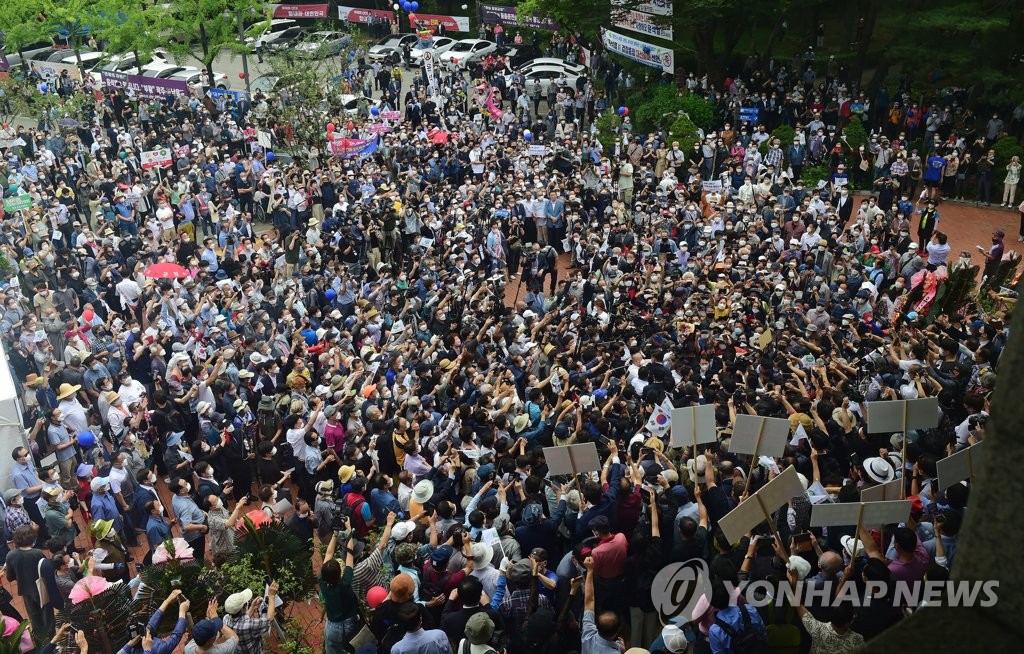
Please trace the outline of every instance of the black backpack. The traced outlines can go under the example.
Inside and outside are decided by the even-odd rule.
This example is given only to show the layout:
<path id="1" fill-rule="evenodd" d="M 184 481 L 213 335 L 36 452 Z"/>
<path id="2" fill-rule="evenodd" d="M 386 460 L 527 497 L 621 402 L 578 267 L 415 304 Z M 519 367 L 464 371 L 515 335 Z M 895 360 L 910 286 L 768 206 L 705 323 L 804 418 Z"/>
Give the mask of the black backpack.
<path id="1" fill-rule="evenodd" d="M 746 606 L 739 606 L 742 619 L 742 627 L 738 632 L 728 624 L 716 617 L 715 623 L 731 638 L 732 650 L 735 654 L 769 654 L 770 650 L 766 633 L 758 629 L 753 623 Z"/>

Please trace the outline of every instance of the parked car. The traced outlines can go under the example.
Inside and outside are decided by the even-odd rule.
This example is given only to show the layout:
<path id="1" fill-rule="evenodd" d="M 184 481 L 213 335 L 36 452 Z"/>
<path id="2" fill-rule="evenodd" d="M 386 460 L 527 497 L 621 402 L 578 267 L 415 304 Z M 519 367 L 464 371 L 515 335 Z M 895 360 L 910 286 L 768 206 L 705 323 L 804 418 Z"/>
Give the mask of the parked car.
<path id="1" fill-rule="evenodd" d="M 342 94 L 339 98 L 345 114 L 350 116 L 354 116 L 357 114 L 360 102 L 365 101 L 369 107 L 377 105 L 377 101 L 361 95 Z"/>
<path id="2" fill-rule="evenodd" d="M 464 70 L 471 64 L 497 49 L 497 44 L 491 41 L 480 39 L 463 39 L 454 44 L 451 48 L 439 55 L 439 61 L 454 70 Z"/>
<path id="3" fill-rule="evenodd" d="M 54 48 L 51 42 L 46 41 L 24 46 L 20 52 L 16 51 L 5 50 L 5 56 L 10 68 L 14 68 L 19 66 L 24 62 L 26 63 L 33 60 L 42 53 L 47 52 L 52 52 Z"/>
<path id="4" fill-rule="evenodd" d="M 264 21 L 251 26 L 247 30 L 244 42 L 252 46 L 254 50 L 261 50 L 265 45 L 267 40 L 276 38 L 282 32 L 297 25 L 296 21 L 292 19 L 272 19 L 268 26 Z"/>
<path id="5" fill-rule="evenodd" d="M 576 82 L 580 76 L 571 73 L 567 73 L 565 69 L 559 66 L 548 66 L 540 65 L 529 68 L 526 72 L 520 73 L 523 77 L 525 91 L 530 95 L 539 86 L 541 94 L 546 95 L 551 84 L 566 85 L 573 95 L 575 94 Z M 506 85 L 511 86 L 511 76 L 506 76 Z"/>
<path id="6" fill-rule="evenodd" d="M 81 63 L 87 73 L 95 69 L 105 61 L 110 56 L 105 53 L 92 51 L 80 53 Z M 61 60 L 61 63 L 74 66 L 78 66 L 78 58 L 73 53 Z"/>
<path id="7" fill-rule="evenodd" d="M 422 58 L 423 54 L 428 51 L 434 55 L 436 61 L 437 56 L 451 48 L 457 41 L 449 37 L 434 37 L 428 47 L 418 43 L 412 50 L 410 55 L 414 64 L 418 64 Z"/>
<path id="8" fill-rule="evenodd" d="M 186 69 L 181 71 L 176 72 L 169 76 L 168 79 L 181 80 L 185 81 L 191 85 L 198 84 L 209 87 L 206 81 L 206 71 L 202 69 L 195 69 L 191 67 L 186 67 Z M 214 87 L 222 89 L 230 89 L 230 77 L 226 74 L 214 70 Z"/>
<path id="9" fill-rule="evenodd" d="M 541 55 L 541 51 L 537 48 L 528 44 L 510 45 L 504 45 L 497 48 L 495 53 L 506 58 L 510 67 L 514 69 L 527 63 Z"/>
<path id="10" fill-rule="evenodd" d="M 396 34 L 384 37 L 369 49 L 368 54 L 369 59 L 375 61 L 382 61 L 391 64 L 398 63 L 401 59 L 403 52 L 405 46 L 413 47 L 419 39 L 416 34 Z"/>
<path id="11" fill-rule="evenodd" d="M 298 43 L 294 47 L 294 51 L 297 56 L 310 58 L 323 55 L 336 56 L 352 43 L 352 38 L 350 34 L 336 31 L 318 31 L 307 35 Z"/>
<path id="12" fill-rule="evenodd" d="M 583 65 L 568 62 L 562 59 L 542 57 L 532 59 L 522 64 L 518 67 L 518 71 L 524 74 L 534 67 L 557 67 L 561 68 L 567 72 L 578 76 L 582 76 L 586 75 L 587 68 Z"/>
<path id="13" fill-rule="evenodd" d="M 260 50 L 264 52 L 269 51 L 279 52 L 294 48 L 307 33 L 304 27 L 294 26 L 280 32 L 269 35 L 264 42 Z"/>

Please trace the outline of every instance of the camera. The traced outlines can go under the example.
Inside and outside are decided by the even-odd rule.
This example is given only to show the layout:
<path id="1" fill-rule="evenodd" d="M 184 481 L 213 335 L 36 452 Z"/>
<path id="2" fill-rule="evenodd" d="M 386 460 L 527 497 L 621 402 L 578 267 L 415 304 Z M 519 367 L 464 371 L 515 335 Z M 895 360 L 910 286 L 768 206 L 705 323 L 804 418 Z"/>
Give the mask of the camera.
<path id="1" fill-rule="evenodd" d="M 332 531 L 347 531 L 349 524 L 349 518 L 345 515 L 341 513 L 341 507 L 336 504 L 334 510 L 330 527 Z"/>

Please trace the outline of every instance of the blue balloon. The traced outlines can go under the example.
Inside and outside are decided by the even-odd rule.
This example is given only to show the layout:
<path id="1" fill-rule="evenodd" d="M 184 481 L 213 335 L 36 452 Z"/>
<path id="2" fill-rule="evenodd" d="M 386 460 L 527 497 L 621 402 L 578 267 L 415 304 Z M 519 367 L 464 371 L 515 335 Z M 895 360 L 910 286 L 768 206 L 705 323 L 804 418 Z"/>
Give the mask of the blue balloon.
<path id="1" fill-rule="evenodd" d="M 90 448 L 96 444 L 96 438 L 94 433 L 90 431 L 86 431 L 78 434 L 78 444 L 85 448 Z"/>
<path id="2" fill-rule="evenodd" d="M 411 3 L 409 2 L 403 2 L 402 5 L 403 10 L 407 11 L 407 12 L 411 11 Z"/>
<path id="3" fill-rule="evenodd" d="M 375 106 L 374 106 L 370 108 L 370 111 L 371 115 L 376 116 L 380 115 L 379 114 L 379 108 Z"/>
<path id="4" fill-rule="evenodd" d="M 274 161 L 276 157 L 274 152 L 272 151 L 267 151 L 266 154 L 266 159 L 269 163 L 270 162 Z"/>
<path id="5" fill-rule="evenodd" d="M 617 111 L 620 116 L 624 116 L 626 112 L 626 111 L 625 107 L 619 107 Z"/>
<path id="6" fill-rule="evenodd" d="M 325 296 L 327 300 L 333 302 L 336 298 L 336 294 L 335 290 L 331 289 L 327 289 L 325 292 Z"/>
<path id="7" fill-rule="evenodd" d="M 419 5 L 417 1 L 413 0 L 410 4 L 410 11 L 414 11 L 412 12 L 418 11 L 419 7 Z"/>
<path id="8" fill-rule="evenodd" d="M 532 141 L 533 136 L 531 131 L 529 130 L 524 130 L 523 135 L 524 140 L 530 142 L 528 141 Z"/>

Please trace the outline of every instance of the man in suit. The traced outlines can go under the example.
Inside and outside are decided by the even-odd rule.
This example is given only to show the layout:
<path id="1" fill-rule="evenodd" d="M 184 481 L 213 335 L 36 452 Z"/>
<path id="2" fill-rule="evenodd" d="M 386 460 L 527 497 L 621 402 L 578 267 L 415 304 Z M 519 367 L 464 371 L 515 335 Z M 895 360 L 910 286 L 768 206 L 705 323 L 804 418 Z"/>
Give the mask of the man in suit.
<path id="1" fill-rule="evenodd" d="M 852 214 L 853 205 L 853 201 L 849 194 L 848 190 L 844 187 L 840 191 L 834 199 L 837 214 L 839 219 L 840 231 L 845 228 Z"/>

